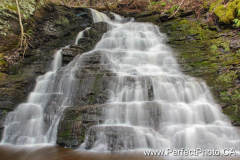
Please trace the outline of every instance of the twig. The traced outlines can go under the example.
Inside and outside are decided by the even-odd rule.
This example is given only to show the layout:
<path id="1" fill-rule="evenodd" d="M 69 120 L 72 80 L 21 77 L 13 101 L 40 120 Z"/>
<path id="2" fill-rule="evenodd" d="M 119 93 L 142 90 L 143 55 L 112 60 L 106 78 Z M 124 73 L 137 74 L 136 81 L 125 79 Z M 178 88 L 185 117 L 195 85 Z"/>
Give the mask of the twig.
<path id="1" fill-rule="evenodd" d="M 183 0 L 182 1 L 178 8 L 175 12 L 175 13 L 172 14 L 169 18 L 173 17 L 178 11 L 183 3 L 185 1 Z"/>

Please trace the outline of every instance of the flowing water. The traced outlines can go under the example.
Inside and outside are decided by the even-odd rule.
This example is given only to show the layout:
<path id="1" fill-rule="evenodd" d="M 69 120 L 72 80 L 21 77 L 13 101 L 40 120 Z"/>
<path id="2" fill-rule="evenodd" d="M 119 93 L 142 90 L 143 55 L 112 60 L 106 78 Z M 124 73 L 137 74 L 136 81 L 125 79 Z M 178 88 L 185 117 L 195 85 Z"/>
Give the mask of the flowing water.
<path id="1" fill-rule="evenodd" d="M 109 68 L 115 73 L 117 73 L 118 80 L 110 84 L 111 96 L 108 103 L 108 107 L 104 109 L 104 124 L 93 126 L 89 129 L 85 142 L 80 148 L 90 149 L 100 151 L 126 150 L 140 148 L 167 149 L 165 148 L 179 149 L 183 148 L 190 149 L 200 148 L 211 149 L 221 149 L 234 147 L 239 150 L 239 137 L 234 127 L 232 127 L 229 121 L 222 113 L 220 108 L 214 101 L 210 92 L 205 83 L 197 79 L 182 74 L 170 48 L 165 44 L 166 40 L 166 36 L 160 32 L 156 25 L 148 23 L 140 23 L 131 22 L 123 24 L 117 24 L 114 29 L 109 30 L 102 38 L 100 42 L 96 45 L 95 50 L 103 52 L 107 54 L 110 62 Z"/>
<path id="2" fill-rule="evenodd" d="M 61 67 L 61 52 L 63 48 L 57 51 L 55 55 L 51 70 L 44 75 L 37 78 L 37 82 L 34 90 L 29 96 L 27 102 L 19 105 L 16 110 L 8 114 L 6 118 L 5 127 L 2 143 L 8 143 L 20 145 L 27 144 L 55 143 L 56 139 L 58 123 L 64 109 L 72 104 L 71 99 L 75 92 L 74 89 L 77 83 L 74 75 L 76 70 L 82 65 L 82 56 L 97 51 L 106 54 L 108 58 L 108 69 L 117 74 L 117 80 L 109 84 L 110 96 L 107 103 L 107 107 L 103 109 L 103 117 L 105 121 L 103 124 L 90 127 L 86 134 L 85 141 L 80 148 L 81 150 L 88 149 L 98 151 L 130 150 L 143 148 L 160 149 L 172 148 L 173 149 L 193 149 L 197 148 L 214 149 L 234 148 L 239 151 L 239 138 L 237 130 L 231 126 L 230 122 L 222 113 L 220 108 L 214 101 L 210 92 L 205 83 L 195 78 L 184 75 L 180 70 L 170 48 L 165 43 L 167 39 L 165 35 L 160 32 L 157 26 L 149 23 L 135 23 L 137 22 L 120 23 L 122 17 L 113 13 L 117 22 L 112 21 L 104 14 L 91 9 L 94 23 L 102 21 L 109 22 L 110 29 L 102 38 L 93 51 L 76 57 L 70 64 L 65 67 Z M 78 34 L 75 44 L 83 36 L 84 30 Z"/>

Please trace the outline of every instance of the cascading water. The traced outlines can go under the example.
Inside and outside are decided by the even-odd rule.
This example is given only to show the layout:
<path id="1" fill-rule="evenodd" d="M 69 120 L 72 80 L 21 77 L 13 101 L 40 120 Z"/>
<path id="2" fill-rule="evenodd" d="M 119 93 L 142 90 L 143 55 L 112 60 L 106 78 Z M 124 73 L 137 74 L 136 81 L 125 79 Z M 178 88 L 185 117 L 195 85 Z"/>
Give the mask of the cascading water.
<path id="1" fill-rule="evenodd" d="M 60 68 L 62 64 L 62 57 L 61 53 L 63 49 L 70 47 L 68 46 L 57 51 L 54 56 L 54 61 L 53 59 L 51 70 L 44 75 L 37 78 L 37 82 L 34 91 L 30 94 L 26 103 L 21 104 L 17 107 L 15 111 L 11 112 L 6 116 L 5 125 L 3 136 L 1 143 L 8 143 L 20 145 L 27 144 L 31 144 L 50 143 L 55 144 L 56 140 L 58 123 L 63 112 L 66 107 L 71 105 L 71 98 L 74 93 L 74 89 L 77 84 L 74 74 L 79 66 L 78 62 L 79 58 L 79 56 L 71 63 L 68 66 Z M 103 13 L 93 20 L 94 22 L 107 21 L 111 20 Z M 76 38 L 75 43 L 77 43 L 78 39 L 83 37 L 83 32 L 89 29 L 88 28 L 80 32 Z M 92 10 L 94 15 L 98 11 Z"/>
<path id="2" fill-rule="evenodd" d="M 64 47 L 55 53 L 54 59 L 52 63 L 52 69 L 44 75 L 37 78 L 37 83 L 34 90 L 30 95 L 26 103 L 21 104 L 17 107 L 15 111 L 9 113 L 6 118 L 5 123 L 5 129 L 3 135 L 2 143 L 9 143 L 22 145 L 23 144 L 53 143 L 55 143 L 56 135 L 56 131 L 57 123 L 61 114 L 65 104 L 67 104 L 68 98 L 71 94 L 69 90 L 65 96 L 62 91 L 65 87 L 59 88 L 56 87 L 62 83 L 57 77 L 57 70 L 61 67 L 62 63 L 62 57 L 61 52 Z M 62 79 L 72 81 L 68 77 L 63 75 Z M 57 81 L 59 83 L 54 83 Z M 64 48 L 68 48 L 68 46 Z"/>
<path id="3" fill-rule="evenodd" d="M 207 149 L 221 149 L 233 147 L 239 151 L 239 137 L 236 129 L 232 127 L 228 119 L 221 113 L 221 109 L 214 101 L 210 92 L 205 83 L 194 78 L 182 74 L 176 61 L 171 52 L 171 49 L 164 43 L 166 39 L 165 35 L 160 33 L 159 29 L 154 25 L 147 23 L 141 23 L 129 22 L 124 24 L 117 24 L 116 27 L 107 32 L 96 46 L 95 51 L 102 52 L 107 54 L 110 62 L 109 68 L 112 72 L 117 73 L 118 80 L 110 84 L 111 94 L 107 107 L 103 111 L 103 116 L 105 120 L 103 124 L 90 127 L 85 138 L 85 142 L 81 145 L 80 149 L 88 149 L 100 151 L 127 150 L 141 148 L 164 149 L 168 148 L 177 149 L 183 148 L 188 149 L 202 148 Z"/>
<path id="4" fill-rule="evenodd" d="M 87 28 L 84 30 L 79 32 L 79 35 L 78 33 L 77 37 L 75 41 L 75 45 L 79 44 L 78 43 L 78 40 L 81 38 L 83 38 L 84 32 L 89 29 L 91 29 L 89 28 L 91 27 Z"/>
<path id="5" fill-rule="evenodd" d="M 94 23 L 101 22 L 102 21 L 107 22 L 111 22 L 111 20 L 108 16 L 103 13 L 99 12 L 98 11 L 94 9 L 90 9 L 92 14 Z"/>
<path id="6" fill-rule="evenodd" d="M 105 34 L 92 52 L 101 52 L 107 54 L 109 63 L 109 69 L 113 72 L 117 74 L 117 80 L 109 84 L 110 91 L 110 97 L 106 108 L 103 109 L 103 116 L 105 120 L 103 124 L 90 127 L 86 135 L 85 142 L 81 145 L 80 149 L 90 149 L 99 151 L 124 150 L 142 148 L 165 149 L 167 148 L 178 149 L 184 148 L 189 149 L 201 148 L 210 149 L 220 149 L 233 147 L 239 151 L 239 137 L 235 129 L 221 112 L 220 108 L 215 104 L 207 87 L 204 83 L 194 78 L 184 75 L 180 72 L 179 67 L 171 52 L 171 49 L 165 45 L 166 38 L 164 34 L 161 34 L 157 27 L 148 23 L 140 23 L 130 22 L 122 24 L 113 22 L 104 14 L 91 9 L 93 16 L 94 22 L 106 21 L 111 23 L 111 29 Z M 78 83 L 75 78 L 75 72 L 79 69 L 83 62 L 82 56 L 77 56 L 69 65 L 61 68 L 61 50 L 58 50 L 55 55 L 51 71 L 47 72 L 44 76 L 39 76 L 34 90 L 30 95 L 27 102 L 19 105 L 16 110 L 7 115 L 5 128 L 2 143 L 22 144 L 55 143 L 58 123 L 65 107 L 71 106 L 71 99 L 76 91 L 74 89 Z M 120 16 L 113 14 L 116 20 L 121 20 Z M 83 31 L 76 40 L 82 37 Z"/>

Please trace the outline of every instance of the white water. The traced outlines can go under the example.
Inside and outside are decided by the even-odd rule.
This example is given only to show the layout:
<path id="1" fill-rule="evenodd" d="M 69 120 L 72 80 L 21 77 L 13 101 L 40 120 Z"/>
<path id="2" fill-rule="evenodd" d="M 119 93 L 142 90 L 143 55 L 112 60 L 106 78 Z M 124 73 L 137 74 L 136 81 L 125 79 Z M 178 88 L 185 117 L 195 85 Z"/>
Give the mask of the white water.
<path id="1" fill-rule="evenodd" d="M 119 15 L 112 12 L 109 13 L 112 14 L 115 18 L 115 20 L 122 20 L 123 18 L 123 17 Z"/>
<path id="2" fill-rule="evenodd" d="M 37 78 L 37 82 L 33 92 L 31 92 L 26 103 L 20 104 L 14 111 L 9 113 L 6 117 L 5 122 L 5 127 L 1 143 L 8 143 L 20 145 L 39 144 L 48 143 L 55 144 L 57 136 L 57 129 L 60 118 L 65 108 L 72 104 L 72 97 L 74 94 L 75 89 L 78 83 L 74 77 L 75 71 L 79 69 L 81 59 L 78 55 L 68 66 L 61 68 L 62 64 L 62 54 L 61 56 L 62 49 L 68 48 L 70 46 L 67 46 L 55 52 L 54 59 L 52 62 L 51 70 L 44 75 Z M 98 18 L 94 18 L 94 22 L 107 21 L 111 21 L 105 14 L 101 13 Z M 76 41 L 83 36 L 84 31 L 88 30 L 89 28 L 79 33 L 75 41 Z M 92 10 L 93 14 L 98 13 L 96 10 Z"/>
<path id="3" fill-rule="evenodd" d="M 81 38 L 83 38 L 84 34 L 85 31 L 90 29 L 90 27 L 89 27 L 84 30 L 79 32 L 79 35 L 78 33 L 77 37 L 75 41 L 75 45 L 79 44 L 78 43 L 78 40 Z"/>
<path id="4" fill-rule="evenodd" d="M 91 136 L 87 134 L 85 142 L 80 147 L 100 151 L 107 151 L 116 149 L 125 150 L 141 148 L 166 149 L 166 148 L 179 149 L 183 148 L 188 149 L 202 148 L 207 149 L 215 149 L 234 148 L 239 151 L 239 137 L 235 129 L 221 112 L 220 108 L 213 100 L 212 96 L 204 82 L 182 74 L 170 48 L 165 45 L 166 38 L 164 34 L 161 34 L 157 27 L 148 23 L 139 23 L 131 22 L 123 24 L 111 22 L 109 18 L 105 14 L 92 10 L 94 22 L 106 21 L 111 23 L 112 27 L 103 37 L 101 41 L 96 45 L 94 51 L 99 51 L 107 54 L 110 62 L 109 68 L 112 72 L 117 73 L 118 77 L 116 81 L 110 83 L 111 95 L 108 102 L 108 107 L 103 110 L 103 115 L 105 120 L 104 124 L 91 127 L 88 132 L 89 134 L 94 129 L 96 139 L 90 142 Z M 19 105 L 16 110 L 7 115 L 5 128 L 2 143 L 23 144 L 55 143 L 59 119 L 63 112 L 64 108 L 71 105 L 71 98 L 74 93 L 74 89 L 77 82 L 74 77 L 74 73 L 81 66 L 82 60 L 81 56 L 77 56 L 68 66 L 61 68 L 61 50 L 56 52 L 51 71 L 46 73 L 44 76 L 39 76 L 34 90 L 30 95 L 27 102 Z M 115 19 L 120 18 L 115 16 Z"/>
<path id="5" fill-rule="evenodd" d="M 101 51 L 107 54 L 111 64 L 109 69 L 118 74 L 118 80 L 108 85 L 111 90 L 111 96 L 108 103 L 108 107 L 104 109 L 103 115 L 105 120 L 104 124 L 91 127 L 86 136 L 85 142 L 81 145 L 80 149 L 89 149 L 99 151 L 126 150 L 140 148 L 164 149 L 168 148 L 177 149 L 183 148 L 188 149 L 204 148 L 205 149 L 215 149 L 234 148 L 239 151 L 239 137 L 235 128 L 231 126 L 230 122 L 222 113 L 220 107 L 214 101 L 210 92 L 205 83 L 197 79 L 182 74 L 170 48 L 165 44 L 166 36 L 160 32 L 156 26 L 148 23 L 140 23 L 131 22 L 124 24 L 115 24 L 115 27 L 107 32 L 96 46 L 94 51 Z M 95 15 L 96 18 L 101 15 Z"/>
<path id="6" fill-rule="evenodd" d="M 104 13 L 98 12 L 98 11 L 94 9 L 90 9 L 93 16 L 93 19 L 94 23 L 101 22 L 102 21 L 107 22 L 111 22 L 110 18 L 106 15 Z"/>

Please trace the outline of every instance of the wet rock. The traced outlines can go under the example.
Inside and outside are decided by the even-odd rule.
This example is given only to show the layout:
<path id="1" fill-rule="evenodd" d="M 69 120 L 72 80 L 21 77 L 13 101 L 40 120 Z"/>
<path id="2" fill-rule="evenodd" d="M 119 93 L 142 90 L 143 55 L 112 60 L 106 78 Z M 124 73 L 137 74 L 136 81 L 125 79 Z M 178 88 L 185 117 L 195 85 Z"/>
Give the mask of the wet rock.
<path id="1" fill-rule="evenodd" d="M 15 109 L 17 105 L 26 101 L 29 94 L 34 88 L 36 81 L 37 76 L 41 75 L 49 71 L 51 63 L 52 57 L 59 48 L 66 46 L 73 43 L 79 31 L 91 26 L 92 22 L 91 16 L 91 12 L 87 9 L 83 8 L 71 8 L 63 6 L 59 6 L 51 5 L 51 6 L 36 12 L 34 16 L 33 16 L 36 21 L 36 28 L 33 28 L 34 34 L 33 33 L 30 49 L 26 51 L 25 57 L 22 61 L 18 61 L 19 57 L 14 59 L 15 54 L 20 54 L 16 51 L 8 53 L 14 57 L 7 57 L 11 64 L 6 72 L 5 79 L 0 72 L 0 139 L 4 124 L 4 120 L 7 113 Z M 76 56 L 81 48 L 73 47 L 64 52 L 64 58 L 72 58 L 72 56 Z M 60 29 L 61 25 L 66 27 L 64 29 Z M 63 59 L 66 61 L 70 61 L 73 59 Z M 69 20 L 67 21 L 63 21 L 67 19 Z M 70 24 L 67 26 L 67 22 Z"/>
<path id="2" fill-rule="evenodd" d="M 157 24 L 161 22 L 159 15 L 157 14 L 158 15 L 144 16 L 143 16 L 135 18 L 135 21 L 138 22 L 151 22 Z"/>
<path id="3" fill-rule="evenodd" d="M 167 14 L 162 13 L 160 16 L 160 18 L 161 22 L 165 22 L 169 20 L 170 20 L 169 17 L 169 15 Z"/>
<path id="4" fill-rule="evenodd" d="M 193 41 L 195 40 L 194 36 L 188 35 L 187 37 L 186 35 L 186 40 Z"/>
<path id="5" fill-rule="evenodd" d="M 58 128 L 57 140 L 56 144 L 68 147 L 79 147 L 80 144 L 84 142 L 85 134 L 89 127 L 93 125 L 98 125 L 96 124 L 102 123 L 102 117 L 101 117 L 103 105 L 87 105 L 89 106 L 70 107 L 66 108 L 60 121 Z"/>
<path id="6" fill-rule="evenodd" d="M 115 18 L 113 14 L 112 14 L 108 11 L 103 11 L 103 13 L 107 15 L 111 20 L 115 20 Z"/>
<path id="7" fill-rule="evenodd" d="M 94 126 L 90 128 L 88 132 L 88 139 L 86 145 L 86 149 L 90 149 L 94 147 L 94 143 L 96 142 L 97 136 L 101 131 L 103 135 L 104 133 L 106 136 L 105 142 L 107 146 L 107 150 L 112 151 L 127 150 L 136 148 L 136 143 L 135 141 L 136 133 L 133 127 L 129 126 Z"/>
<path id="8" fill-rule="evenodd" d="M 234 50 L 236 50 L 240 49 L 240 39 L 234 39 L 236 40 L 231 40 L 230 44 L 230 48 Z"/>
<path id="9" fill-rule="evenodd" d="M 78 41 L 78 44 L 83 48 L 82 52 L 86 52 L 91 50 L 97 43 L 101 38 L 103 34 L 107 32 L 108 28 L 108 23 L 104 22 L 97 22 L 99 23 L 94 23 L 90 29 L 85 31 L 84 34 L 84 38 L 80 38 Z"/>
<path id="10" fill-rule="evenodd" d="M 121 23 L 126 23 L 130 21 L 131 21 L 132 18 L 125 18 L 121 20 Z"/>
<path id="11" fill-rule="evenodd" d="M 224 54 L 231 54 L 229 52 L 225 52 L 224 48 L 220 47 L 222 48 L 219 48 L 219 52 L 220 52 Z"/>
<path id="12" fill-rule="evenodd" d="M 66 48 L 68 49 L 63 49 L 61 53 L 62 54 L 62 58 L 63 64 L 67 64 L 73 60 L 75 56 L 81 53 L 81 50 L 76 48 Z"/>
<path id="13" fill-rule="evenodd" d="M 194 14 L 194 11 L 189 11 L 187 12 L 179 12 L 179 17 L 186 17 L 191 15 Z"/>
<path id="14" fill-rule="evenodd" d="M 86 142 L 86 149 L 91 149 L 96 140 L 96 135 L 102 130 L 107 136 L 107 140 L 106 142 L 108 146 L 108 151 L 114 151 L 124 149 L 123 147 L 127 147 L 129 149 L 134 149 L 136 144 L 133 144 L 134 136 L 133 128 L 129 127 L 111 127 L 93 126 L 96 125 L 101 124 L 105 121 L 103 116 L 105 112 L 104 112 L 106 108 L 114 107 L 127 108 L 126 104 L 96 104 L 94 105 L 90 105 L 71 107 L 66 108 L 61 119 L 58 127 L 57 144 L 68 147 L 79 147 L 80 143 Z M 154 128 L 158 128 L 161 116 L 161 110 L 159 106 L 156 102 L 145 102 L 144 107 L 146 112 L 151 118 L 153 123 L 152 126 Z M 118 137 L 123 140 L 126 136 L 130 136 L 128 138 L 129 142 L 132 141 L 132 145 L 128 144 L 123 146 L 123 141 L 115 143 Z M 87 138 L 89 139 L 85 139 L 87 133 Z M 124 114 L 123 117 L 124 120 Z M 145 124 L 148 125 L 150 124 Z"/>

